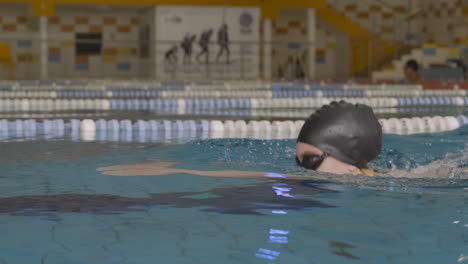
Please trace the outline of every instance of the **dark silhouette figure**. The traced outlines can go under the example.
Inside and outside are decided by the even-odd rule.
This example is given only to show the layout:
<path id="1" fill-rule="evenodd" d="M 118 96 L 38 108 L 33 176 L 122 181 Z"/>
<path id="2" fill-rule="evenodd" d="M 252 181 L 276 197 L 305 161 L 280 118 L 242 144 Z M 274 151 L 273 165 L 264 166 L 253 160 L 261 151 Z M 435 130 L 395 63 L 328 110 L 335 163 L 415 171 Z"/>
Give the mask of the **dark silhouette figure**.
<path id="1" fill-rule="evenodd" d="M 197 56 L 197 61 L 200 61 L 200 57 L 204 55 L 205 57 L 205 61 L 208 65 L 209 61 L 209 45 L 211 41 L 211 39 L 213 32 L 213 28 L 202 33 L 201 35 L 198 43 L 201 49 L 200 53 Z"/>
<path id="2" fill-rule="evenodd" d="M 177 63 L 178 58 L 177 57 L 178 48 L 177 45 L 173 45 L 165 54 L 165 62 L 166 62 L 173 65 Z"/>
<path id="3" fill-rule="evenodd" d="M 467 67 L 463 61 L 464 60 L 458 59 L 448 59 L 447 62 L 448 65 L 452 65 L 457 68 L 461 69 L 463 73 L 463 79 L 468 79 L 467 71 Z"/>
<path id="4" fill-rule="evenodd" d="M 296 56 L 295 60 L 294 73 L 296 79 L 301 79 L 305 78 L 305 73 L 302 61 L 300 57 L 301 56 Z"/>
<path id="5" fill-rule="evenodd" d="M 217 56 L 216 61 L 218 63 L 221 56 L 225 53 L 226 53 L 226 63 L 229 64 L 230 62 L 230 51 L 229 46 L 230 42 L 229 38 L 228 25 L 224 23 L 218 31 L 218 37 L 217 41 L 220 48 Z"/>
<path id="6" fill-rule="evenodd" d="M 196 35 L 193 35 L 187 34 L 184 38 L 181 44 L 181 48 L 183 49 L 184 53 L 183 60 L 183 64 L 191 64 L 192 55 L 193 51 L 193 45 L 196 39 Z"/>

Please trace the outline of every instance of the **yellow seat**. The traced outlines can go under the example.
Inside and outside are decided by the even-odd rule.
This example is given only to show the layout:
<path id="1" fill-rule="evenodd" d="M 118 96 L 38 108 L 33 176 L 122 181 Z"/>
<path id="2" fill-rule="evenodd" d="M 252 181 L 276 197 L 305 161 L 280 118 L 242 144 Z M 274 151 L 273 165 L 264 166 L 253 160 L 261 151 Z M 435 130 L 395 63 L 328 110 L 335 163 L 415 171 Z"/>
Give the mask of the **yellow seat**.
<path id="1" fill-rule="evenodd" d="M 11 72 L 14 70 L 15 66 L 15 65 L 14 61 L 12 57 L 12 53 L 10 44 L 6 43 L 0 43 L 0 62 L 6 70 Z"/>
<path id="2" fill-rule="evenodd" d="M 11 49 L 10 44 L 6 43 L 0 43 L 0 61 L 11 61 L 12 59 Z"/>

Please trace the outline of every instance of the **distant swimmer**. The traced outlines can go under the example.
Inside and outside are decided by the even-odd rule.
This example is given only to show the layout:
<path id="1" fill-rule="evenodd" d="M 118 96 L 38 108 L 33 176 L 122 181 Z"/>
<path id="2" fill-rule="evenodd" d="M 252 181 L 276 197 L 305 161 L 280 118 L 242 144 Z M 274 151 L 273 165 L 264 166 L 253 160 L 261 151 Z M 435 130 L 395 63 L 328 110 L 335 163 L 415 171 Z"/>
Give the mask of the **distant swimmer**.
<path id="1" fill-rule="evenodd" d="M 380 154 L 382 145 L 382 129 L 372 109 L 365 105 L 353 105 L 342 101 L 332 103 L 323 107 L 310 116 L 302 128 L 296 143 L 296 163 L 303 168 L 319 172 L 337 174 L 346 174 L 374 176 L 375 172 L 367 167 L 368 163 L 376 158 Z M 144 164 L 113 166 L 99 169 L 103 174 L 118 176 L 141 176 L 146 175 L 151 176 L 183 173 L 202 176 L 236 178 L 260 178 L 265 177 L 274 178 L 307 179 L 309 175 L 286 175 L 264 172 L 228 170 L 214 171 L 188 170 L 184 169 L 170 168 L 176 163 L 166 162 L 153 162 Z"/>
<path id="2" fill-rule="evenodd" d="M 230 42 L 228 29 L 228 25 L 224 23 L 218 31 L 218 44 L 220 48 L 218 53 L 217 56 L 216 61 L 218 64 L 220 57 L 224 54 L 226 54 L 226 64 L 230 64 L 230 50 L 229 46 Z"/>
<path id="3" fill-rule="evenodd" d="M 200 37 L 198 43 L 201 49 L 200 53 L 196 56 L 197 61 L 200 61 L 200 57 L 205 56 L 205 61 L 208 65 L 209 61 L 209 47 L 211 40 L 212 35 L 213 33 L 213 29 L 209 29 L 209 30 L 203 32 Z"/>
<path id="4" fill-rule="evenodd" d="M 184 38 L 181 44 L 181 48 L 183 49 L 184 53 L 183 60 L 183 64 L 187 64 L 187 65 L 191 64 L 192 57 L 193 51 L 193 45 L 195 41 L 197 36 L 195 35 L 193 35 L 187 34 Z"/>
<path id="5" fill-rule="evenodd" d="M 404 69 L 404 73 L 406 81 L 409 84 L 422 84 L 423 80 L 420 75 L 419 72 L 419 65 L 417 61 L 412 59 L 406 62 L 403 71 Z"/>

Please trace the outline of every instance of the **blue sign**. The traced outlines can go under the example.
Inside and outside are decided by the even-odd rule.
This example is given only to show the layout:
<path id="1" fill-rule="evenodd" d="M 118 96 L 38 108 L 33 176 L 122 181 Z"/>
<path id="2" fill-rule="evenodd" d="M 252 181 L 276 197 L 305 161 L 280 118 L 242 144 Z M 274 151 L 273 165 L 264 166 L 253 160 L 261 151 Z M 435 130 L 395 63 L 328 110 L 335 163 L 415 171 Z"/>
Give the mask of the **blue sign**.
<path id="1" fill-rule="evenodd" d="M 48 61 L 52 63 L 57 63 L 61 61 L 61 55 L 53 54 L 55 55 L 49 54 L 48 57 Z"/>
<path id="2" fill-rule="evenodd" d="M 289 44 L 288 42 L 288 48 L 293 50 L 297 50 L 301 48 L 301 44 L 299 43 L 294 42 L 290 42 Z"/>
<path id="3" fill-rule="evenodd" d="M 88 70 L 89 68 L 89 64 L 87 63 L 76 63 L 75 65 L 75 69 L 81 71 Z"/>
<path id="4" fill-rule="evenodd" d="M 435 48 L 425 48 L 424 50 L 423 48 L 423 53 L 424 55 L 435 56 L 437 52 Z"/>
<path id="5" fill-rule="evenodd" d="M 316 63 L 323 64 L 327 63 L 326 62 L 326 60 L 325 56 L 316 56 Z"/>
<path id="6" fill-rule="evenodd" d="M 32 42 L 29 40 L 18 40 L 17 42 L 17 46 L 20 48 L 30 48 L 32 46 Z"/>
<path id="7" fill-rule="evenodd" d="M 131 64 L 127 62 L 121 62 L 117 63 L 117 69 L 120 71 L 130 71 L 131 67 Z"/>

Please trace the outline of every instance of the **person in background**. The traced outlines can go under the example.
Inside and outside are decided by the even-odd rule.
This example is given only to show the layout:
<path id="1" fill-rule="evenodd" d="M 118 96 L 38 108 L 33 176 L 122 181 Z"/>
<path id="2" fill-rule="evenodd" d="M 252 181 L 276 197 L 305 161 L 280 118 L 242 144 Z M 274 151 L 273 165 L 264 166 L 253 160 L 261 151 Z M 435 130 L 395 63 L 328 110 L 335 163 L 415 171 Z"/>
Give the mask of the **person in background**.
<path id="1" fill-rule="evenodd" d="M 422 79 L 420 75 L 419 74 L 419 65 L 417 61 L 413 59 L 406 61 L 404 68 L 404 72 L 405 78 L 407 83 L 412 84 L 420 84 L 422 83 Z"/>
<path id="2" fill-rule="evenodd" d="M 459 59 L 448 59 L 447 62 L 448 65 L 454 67 L 454 68 L 458 68 L 462 71 L 463 75 L 463 80 L 467 80 L 468 79 L 467 72 L 467 68 L 463 60 Z"/>

